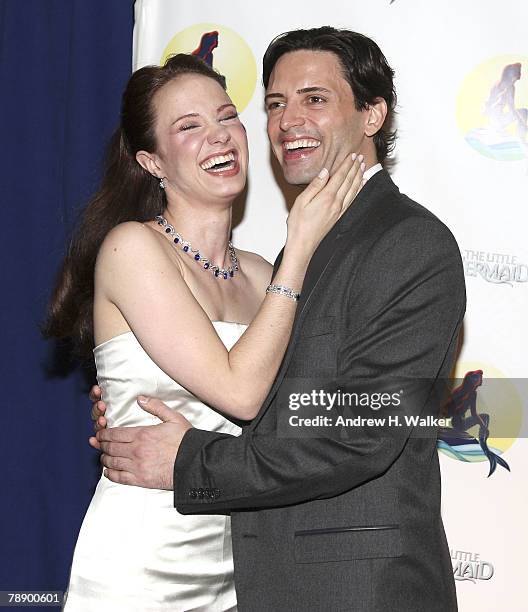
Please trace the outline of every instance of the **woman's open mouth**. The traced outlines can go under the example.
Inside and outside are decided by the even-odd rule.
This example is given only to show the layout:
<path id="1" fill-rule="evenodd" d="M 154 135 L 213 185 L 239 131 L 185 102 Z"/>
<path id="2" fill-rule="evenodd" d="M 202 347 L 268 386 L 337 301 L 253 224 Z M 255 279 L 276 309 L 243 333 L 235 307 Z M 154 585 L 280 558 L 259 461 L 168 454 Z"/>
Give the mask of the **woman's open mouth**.
<path id="1" fill-rule="evenodd" d="M 238 155 L 235 150 L 231 150 L 224 153 L 215 154 L 208 157 L 200 163 L 201 169 L 214 176 L 233 176 L 239 173 L 240 167 L 238 160 Z"/>

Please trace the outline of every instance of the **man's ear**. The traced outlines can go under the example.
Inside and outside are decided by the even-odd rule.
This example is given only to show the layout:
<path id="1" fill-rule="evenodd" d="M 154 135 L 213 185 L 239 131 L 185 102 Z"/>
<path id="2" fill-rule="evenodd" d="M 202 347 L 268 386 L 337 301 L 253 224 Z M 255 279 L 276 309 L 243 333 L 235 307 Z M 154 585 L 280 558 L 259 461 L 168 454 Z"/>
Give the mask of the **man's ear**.
<path id="1" fill-rule="evenodd" d="M 368 116 L 365 128 L 365 134 L 370 137 L 374 136 L 381 128 L 385 120 L 387 113 L 387 106 L 386 101 L 382 98 L 376 98 L 373 104 L 368 105 Z"/>
<path id="2" fill-rule="evenodd" d="M 156 156 L 143 150 L 136 152 L 136 161 L 148 172 L 152 175 L 158 178 L 163 178 L 163 172 L 158 163 Z"/>

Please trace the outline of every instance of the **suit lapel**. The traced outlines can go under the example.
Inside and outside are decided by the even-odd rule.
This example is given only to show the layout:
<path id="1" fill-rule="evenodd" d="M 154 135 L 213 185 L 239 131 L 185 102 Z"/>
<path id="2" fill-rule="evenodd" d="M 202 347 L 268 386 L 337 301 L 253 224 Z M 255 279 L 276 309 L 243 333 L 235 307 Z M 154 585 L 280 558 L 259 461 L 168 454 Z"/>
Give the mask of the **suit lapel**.
<path id="1" fill-rule="evenodd" d="M 397 189 L 385 170 L 381 170 L 368 181 L 354 202 L 342 217 L 332 228 L 321 242 L 310 262 L 305 277 L 293 325 L 290 341 L 276 378 L 259 412 L 251 424 L 251 429 L 256 426 L 268 408 L 284 377 L 295 348 L 303 321 L 309 309 L 313 294 L 333 260 L 345 243 L 344 237 L 350 232 L 357 228 L 361 219 L 367 211 L 371 202 L 383 197 L 383 193 L 387 188 Z M 274 269 L 276 271 L 282 260 L 282 250 L 277 259 Z"/>

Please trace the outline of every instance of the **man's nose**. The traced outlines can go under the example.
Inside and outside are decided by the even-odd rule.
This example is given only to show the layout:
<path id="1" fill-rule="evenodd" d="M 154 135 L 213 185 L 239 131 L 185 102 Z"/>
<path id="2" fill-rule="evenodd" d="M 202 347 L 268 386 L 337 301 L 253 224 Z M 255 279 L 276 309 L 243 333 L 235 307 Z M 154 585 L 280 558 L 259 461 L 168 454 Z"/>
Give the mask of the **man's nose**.
<path id="1" fill-rule="evenodd" d="M 305 122 L 304 116 L 301 108 L 297 105 L 288 105 L 284 110 L 281 117 L 280 126 L 281 130 L 286 131 L 293 127 L 302 126 Z"/>
<path id="2" fill-rule="evenodd" d="M 224 125 L 218 124 L 210 128 L 208 136 L 208 140 L 209 144 L 215 144 L 219 143 L 224 144 L 230 141 L 231 135 L 228 129 Z"/>

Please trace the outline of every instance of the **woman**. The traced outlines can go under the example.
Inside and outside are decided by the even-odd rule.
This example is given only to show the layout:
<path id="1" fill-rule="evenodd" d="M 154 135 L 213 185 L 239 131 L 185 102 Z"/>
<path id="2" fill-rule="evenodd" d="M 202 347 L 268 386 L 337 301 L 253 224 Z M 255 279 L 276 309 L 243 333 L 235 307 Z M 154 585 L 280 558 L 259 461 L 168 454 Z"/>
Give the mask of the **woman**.
<path id="1" fill-rule="evenodd" d="M 230 242 L 232 201 L 245 187 L 248 153 L 245 131 L 225 90 L 224 79 L 196 57 L 177 54 L 163 67 L 146 67 L 133 74 L 124 93 L 120 128 L 113 141 L 109 163 L 101 189 L 88 207 L 67 258 L 52 301 L 48 333 L 57 336 L 77 336 L 84 347 L 93 347 L 99 383 L 105 393 L 108 425 L 148 425 L 159 421 L 135 405 L 138 394 L 160 397 L 199 428 L 236 434 L 242 430 L 232 421 L 253 419 L 277 372 L 290 335 L 298 295 L 308 263 L 319 242 L 352 200 L 361 186 L 361 160 L 349 156 L 330 180 L 325 170 L 298 197 L 289 217 L 283 260 L 270 287 L 271 266 L 255 254 L 234 249 Z M 84 520 L 74 554 L 66 610 L 236 610 L 228 516 L 181 516 L 174 510 L 171 492 L 118 485 L 102 475 Z M 103 525 L 106 549 L 99 549 L 97 534 Z"/>

